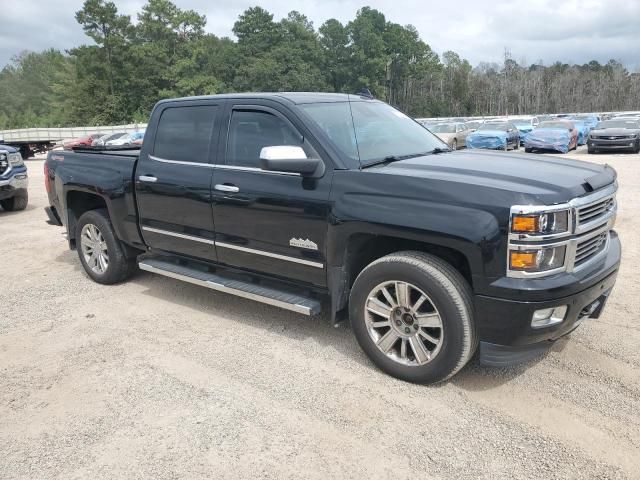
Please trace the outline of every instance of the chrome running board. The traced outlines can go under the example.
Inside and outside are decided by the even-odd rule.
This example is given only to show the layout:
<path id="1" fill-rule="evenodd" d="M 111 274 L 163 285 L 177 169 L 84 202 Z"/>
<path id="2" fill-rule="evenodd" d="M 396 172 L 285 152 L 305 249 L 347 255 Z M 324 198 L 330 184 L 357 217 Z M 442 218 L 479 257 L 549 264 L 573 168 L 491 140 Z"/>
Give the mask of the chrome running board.
<path id="1" fill-rule="evenodd" d="M 161 260 L 145 258 L 139 262 L 139 269 L 155 273 L 218 291 L 253 300 L 299 313 L 306 315 L 313 315 L 319 313 L 321 309 L 321 304 L 318 300 L 251 283 L 229 278 Z"/>

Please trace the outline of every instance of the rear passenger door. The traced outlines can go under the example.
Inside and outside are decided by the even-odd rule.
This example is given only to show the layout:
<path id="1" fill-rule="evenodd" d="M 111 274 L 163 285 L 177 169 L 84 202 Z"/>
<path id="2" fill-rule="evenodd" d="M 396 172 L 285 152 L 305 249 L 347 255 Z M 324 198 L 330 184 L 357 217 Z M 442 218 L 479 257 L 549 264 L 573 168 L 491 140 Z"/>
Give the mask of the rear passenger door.
<path id="1" fill-rule="evenodd" d="M 141 232 L 146 244 L 153 249 L 213 261 L 217 260 L 214 244 L 214 229 L 211 205 L 211 194 L 210 189 L 216 145 L 219 131 L 222 102 L 202 101 L 171 102 L 155 110 L 150 123 L 150 129 L 156 133 L 150 138 L 145 140 L 138 163 L 135 181 Z"/>
<path id="2" fill-rule="evenodd" d="M 308 156 L 319 156 L 303 127 L 279 105 L 256 105 L 249 102 L 236 101 L 228 106 L 224 124 L 229 128 L 221 137 L 220 149 L 212 183 L 213 207 L 216 230 L 216 247 L 219 262 L 235 267 L 321 286 L 326 284 L 326 240 L 328 224 L 329 198 L 333 168 L 328 159 L 324 158 L 325 172 L 321 178 L 304 178 L 297 174 L 261 170 L 259 159 L 261 149 L 266 146 L 289 145 L 302 146 Z"/>

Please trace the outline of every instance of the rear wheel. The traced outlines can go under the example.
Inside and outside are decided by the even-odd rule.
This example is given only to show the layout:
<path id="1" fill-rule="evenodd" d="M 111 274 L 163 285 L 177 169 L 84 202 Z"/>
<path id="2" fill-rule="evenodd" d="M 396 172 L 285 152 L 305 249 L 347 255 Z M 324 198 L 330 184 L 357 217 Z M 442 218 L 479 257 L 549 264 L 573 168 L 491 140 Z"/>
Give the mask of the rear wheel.
<path id="1" fill-rule="evenodd" d="M 6 211 L 18 211 L 23 210 L 27 207 L 28 203 L 28 194 L 26 191 L 23 193 L 18 193 L 13 197 L 0 201 L 0 206 Z"/>
<path id="2" fill-rule="evenodd" d="M 460 274 L 448 264 L 437 257 L 420 252 L 399 252 L 374 261 L 361 272 L 354 283 L 350 298 L 350 317 L 352 328 L 361 347 L 369 357 L 380 369 L 397 378 L 414 383 L 435 383 L 453 376 L 469 361 L 477 346 L 477 338 L 474 324 L 470 288 Z"/>
<path id="3" fill-rule="evenodd" d="M 125 280 L 131 276 L 135 269 L 135 259 L 126 258 L 122 246 L 116 236 L 105 209 L 87 211 L 80 217 L 76 229 L 76 241 L 79 258 L 86 272 L 94 281 L 104 284 L 114 284 Z"/>

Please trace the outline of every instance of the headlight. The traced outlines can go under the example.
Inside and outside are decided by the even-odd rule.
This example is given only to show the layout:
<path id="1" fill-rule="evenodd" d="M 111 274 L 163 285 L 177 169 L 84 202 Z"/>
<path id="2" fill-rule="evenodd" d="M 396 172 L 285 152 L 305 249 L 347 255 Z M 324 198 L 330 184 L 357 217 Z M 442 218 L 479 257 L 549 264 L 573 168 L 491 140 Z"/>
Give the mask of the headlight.
<path id="1" fill-rule="evenodd" d="M 512 216 L 511 227 L 511 233 L 526 234 L 538 235 L 564 233 L 569 231 L 569 210 L 562 210 L 555 212 L 536 214 L 516 214 Z"/>
<path id="2" fill-rule="evenodd" d="M 24 162 L 22 158 L 20 153 L 11 153 L 8 155 L 8 159 L 11 165 L 15 167 L 24 165 Z"/>
<path id="3" fill-rule="evenodd" d="M 510 250 L 510 269 L 515 271 L 530 272 L 543 272 L 563 267 L 565 261 L 566 245 L 555 247 L 544 247 L 536 249 L 526 250 Z"/>

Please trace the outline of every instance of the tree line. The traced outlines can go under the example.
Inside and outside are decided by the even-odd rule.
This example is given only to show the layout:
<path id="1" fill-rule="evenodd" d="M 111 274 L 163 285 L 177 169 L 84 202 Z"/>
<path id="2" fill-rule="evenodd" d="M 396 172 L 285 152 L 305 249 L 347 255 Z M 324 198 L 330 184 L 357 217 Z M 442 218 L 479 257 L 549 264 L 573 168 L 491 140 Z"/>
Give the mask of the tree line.
<path id="1" fill-rule="evenodd" d="M 614 59 L 603 65 L 594 60 L 584 65 L 567 65 L 559 62 L 546 66 L 539 62 L 527 66 L 518 64 L 506 51 L 503 64 L 481 63 L 475 67 L 451 50 L 438 55 L 420 37 L 415 27 L 388 22 L 383 13 L 369 7 L 360 9 L 354 19 L 345 24 L 335 19 L 326 20 L 317 30 L 305 15 L 293 10 L 283 19 L 275 21 L 273 15 L 261 7 L 249 8 L 239 16 L 232 29 L 237 40 L 205 33 L 206 17 L 193 10 L 183 10 L 168 0 L 148 0 L 133 23 L 129 16 L 121 14 L 114 3 L 106 0 L 87 0 L 74 16 L 92 42 L 64 52 L 54 49 L 19 54 L 0 71 L 0 128 L 113 124 L 146 121 L 153 105 L 162 98 L 244 91 L 321 91 L 354 93 L 368 87 L 374 95 L 417 117 L 491 115 L 595 111 L 640 110 L 640 74 L 630 72 Z"/>

